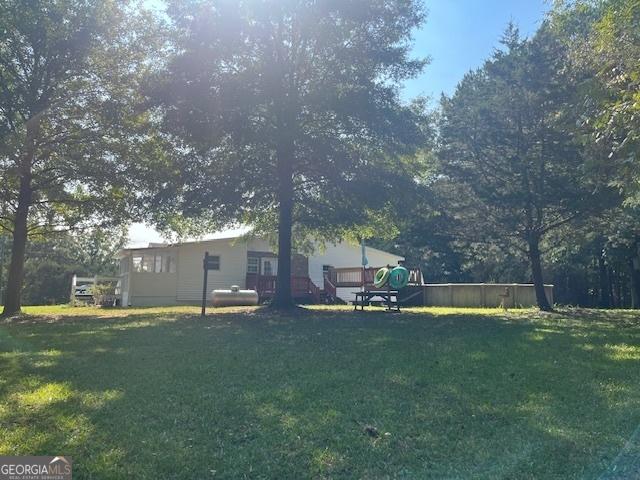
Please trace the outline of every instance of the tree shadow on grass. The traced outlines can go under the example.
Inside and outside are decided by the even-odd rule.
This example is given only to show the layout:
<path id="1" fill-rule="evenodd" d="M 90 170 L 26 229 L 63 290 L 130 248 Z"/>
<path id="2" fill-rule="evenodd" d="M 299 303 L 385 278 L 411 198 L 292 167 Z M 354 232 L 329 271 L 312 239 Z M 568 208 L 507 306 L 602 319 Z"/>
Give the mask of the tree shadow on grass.
<path id="1" fill-rule="evenodd" d="M 203 319 L 189 315 L 163 317 L 139 315 L 129 318 L 75 319 L 47 324 L 35 323 L 3 326 L 0 401 L 0 428 L 10 433 L 0 441 L 0 454 L 67 454 L 74 457 L 79 477 L 140 478 L 202 478 L 206 476 L 273 478 L 293 477 L 518 478 L 595 478 L 611 464 L 640 419 L 639 359 L 640 327 L 616 328 L 617 318 L 594 316 L 583 322 L 573 313 L 537 318 L 514 315 L 452 315 L 313 312 L 302 316 L 270 315 L 252 312 L 215 314 Z M 367 427 L 374 427 L 378 436 L 368 433 Z"/>

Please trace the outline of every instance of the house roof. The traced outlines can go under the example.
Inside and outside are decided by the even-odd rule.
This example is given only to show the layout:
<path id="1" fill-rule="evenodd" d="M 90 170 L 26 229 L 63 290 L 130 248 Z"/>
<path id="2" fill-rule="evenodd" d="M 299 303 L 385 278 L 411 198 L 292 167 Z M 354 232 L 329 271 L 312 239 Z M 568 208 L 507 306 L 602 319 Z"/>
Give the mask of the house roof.
<path id="1" fill-rule="evenodd" d="M 135 247 L 128 247 L 121 250 L 121 254 L 125 254 L 128 252 L 167 248 L 177 247 L 182 245 L 186 245 L 202 243 L 202 244 L 220 241 L 225 241 L 243 238 L 250 238 L 250 232 L 239 234 L 241 233 L 221 232 L 217 234 L 213 234 L 208 238 L 206 237 L 201 239 L 170 243 L 158 243 L 150 242 L 147 246 Z M 404 260 L 405 256 L 398 255 L 372 247 L 366 246 L 367 251 L 373 251 L 397 257 L 398 260 Z M 356 245 L 351 245 L 355 248 L 360 248 Z"/>
<path id="2" fill-rule="evenodd" d="M 174 247 L 183 245 L 214 242 L 217 241 L 231 240 L 241 238 L 247 234 L 240 234 L 223 232 L 219 234 L 213 234 L 209 236 L 205 236 L 204 238 L 174 242 L 170 242 L 160 243 L 150 242 L 145 246 L 128 246 L 121 250 L 124 251 L 133 251 Z"/>
<path id="3" fill-rule="evenodd" d="M 368 251 L 372 251 L 379 252 L 384 254 L 391 255 L 396 257 L 400 260 L 404 261 L 405 259 L 405 257 L 400 255 L 394 254 L 393 253 L 378 249 L 373 247 L 367 246 L 366 245 L 366 250 Z"/>

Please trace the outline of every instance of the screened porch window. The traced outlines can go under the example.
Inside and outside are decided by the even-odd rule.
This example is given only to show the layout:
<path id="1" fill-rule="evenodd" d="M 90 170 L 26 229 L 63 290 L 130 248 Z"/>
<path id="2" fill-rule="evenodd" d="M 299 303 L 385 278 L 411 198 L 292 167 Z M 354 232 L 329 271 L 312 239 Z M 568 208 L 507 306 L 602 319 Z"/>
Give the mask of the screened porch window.
<path id="1" fill-rule="evenodd" d="M 135 255 L 132 257 L 133 271 L 137 273 L 176 273 L 176 259 L 175 254 L 171 253 L 153 254 L 145 253 L 147 254 Z"/>
<path id="2" fill-rule="evenodd" d="M 143 257 L 141 256 L 134 256 L 133 259 L 133 271 L 136 272 L 142 272 L 142 265 Z"/>
<path id="3" fill-rule="evenodd" d="M 163 264 L 162 271 L 164 272 L 171 273 L 175 273 L 176 271 L 176 260 L 174 255 L 172 254 L 167 254 L 163 256 Z"/>
<path id="4" fill-rule="evenodd" d="M 154 256 L 152 255 L 143 255 L 142 266 L 142 272 L 153 272 L 154 270 Z"/>

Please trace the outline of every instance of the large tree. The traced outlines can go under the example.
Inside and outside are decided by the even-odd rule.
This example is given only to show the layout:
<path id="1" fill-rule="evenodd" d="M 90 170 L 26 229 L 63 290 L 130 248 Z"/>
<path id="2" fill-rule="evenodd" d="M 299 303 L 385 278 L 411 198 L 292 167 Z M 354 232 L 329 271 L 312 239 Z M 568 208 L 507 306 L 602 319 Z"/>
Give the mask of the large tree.
<path id="1" fill-rule="evenodd" d="M 3 315 L 12 315 L 20 310 L 26 248 L 28 237 L 83 224 L 107 221 L 118 222 L 129 217 L 137 200 L 133 183 L 141 177 L 136 162 L 141 161 L 149 144 L 144 113 L 140 108 L 139 83 L 142 71 L 148 64 L 147 50 L 151 45 L 151 20 L 128 2 L 112 0 L 8 0 L 0 2 L 0 177 L 0 228 L 12 234 L 11 257 Z"/>
<path id="2" fill-rule="evenodd" d="M 505 33 L 504 46 L 482 68 L 466 75 L 451 98 L 444 98 L 442 102 L 441 141 L 440 159 L 444 172 L 459 190 L 453 206 L 464 219 L 465 229 L 479 240 L 503 242 L 507 248 L 513 247 L 522 251 L 528 258 L 539 307 L 543 310 L 552 309 L 544 292 L 541 246 L 543 239 L 553 230 L 572 222 L 603 204 L 602 194 L 607 175 L 606 170 L 597 170 L 597 157 L 586 156 L 575 136 L 575 91 L 563 66 L 564 46 L 544 26 L 531 40 L 521 39 L 513 26 Z"/>
<path id="3" fill-rule="evenodd" d="M 186 188 L 175 195 L 186 215 L 212 218 L 220 223 L 245 222 L 266 230 L 276 226 L 279 262 L 275 307 L 287 307 L 292 304 L 290 283 L 293 226 L 336 237 L 353 225 L 362 224 L 372 211 L 382 211 L 393 193 L 400 197 L 407 189 L 397 185 L 412 183 L 411 154 L 424 140 L 424 114 L 420 105 L 405 106 L 399 98 L 399 82 L 420 72 L 425 62 L 409 57 L 411 33 L 425 19 L 421 4 L 415 0 L 193 0 L 171 2 L 168 11 L 175 27 L 173 55 L 155 95 L 162 107 L 166 127 L 184 158 L 180 170 Z"/>
<path id="4" fill-rule="evenodd" d="M 591 147 L 597 146 L 604 154 L 613 174 L 610 178 L 610 184 L 620 192 L 622 204 L 610 213 L 600 229 L 603 244 L 601 250 L 609 253 L 609 259 L 627 255 L 623 263 L 628 267 L 634 307 L 640 305 L 640 251 L 637 247 L 640 243 L 640 155 L 640 47 L 640 2 L 636 0 L 567 0 L 556 3 L 549 16 L 554 34 L 564 43 L 566 50 L 565 60 L 579 95 L 576 111 L 576 123 L 580 128 L 584 144 Z M 606 263 L 604 256 L 599 263 Z M 609 303 L 603 299 L 602 304 Z"/>
<path id="5" fill-rule="evenodd" d="M 587 141 L 597 143 L 608 149 L 610 161 L 616 165 L 617 173 L 614 184 L 625 194 L 627 205 L 640 206 L 640 61 L 640 0 L 564 0 L 556 3 L 550 14 L 550 21 L 555 33 L 567 46 L 566 62 L 577 78 L 575 82 L 581 93 L 580 114 L 579 122 L 584 132 L 588 134 Z"/>

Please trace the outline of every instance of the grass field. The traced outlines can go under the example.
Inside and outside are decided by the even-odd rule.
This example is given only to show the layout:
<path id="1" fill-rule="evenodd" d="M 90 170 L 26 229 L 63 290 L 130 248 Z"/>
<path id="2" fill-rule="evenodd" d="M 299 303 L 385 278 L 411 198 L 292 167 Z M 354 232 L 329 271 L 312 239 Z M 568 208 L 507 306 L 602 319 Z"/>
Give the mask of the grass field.
<path id="1" fill-rule="evenodd" d="M 354 313 L 347 309 L 319 308 L 286 317 L 251 309 L 220 310 L 201 320 L 194 308 L 108 310 L 60 307 L 28 307 L 26 317 L 0 324 L 0 455 L 40 454 L 73 456 L 75 478 L 354 478 L 619 479 L 640 475 L 640 439 L 636 429 L 640 421 L 640 313 L 569 310 L 547 316 L 530 311 L 420 309 L 394 315 L 376 311 Z"/>

